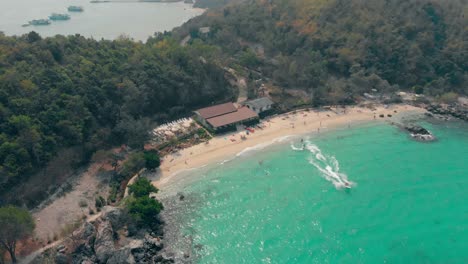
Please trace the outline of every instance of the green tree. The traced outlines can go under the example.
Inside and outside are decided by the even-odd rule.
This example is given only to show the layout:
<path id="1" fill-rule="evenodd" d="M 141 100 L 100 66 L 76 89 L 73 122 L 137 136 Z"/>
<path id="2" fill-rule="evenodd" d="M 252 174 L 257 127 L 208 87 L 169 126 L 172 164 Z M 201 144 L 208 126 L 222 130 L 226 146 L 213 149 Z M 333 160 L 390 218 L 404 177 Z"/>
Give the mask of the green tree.
<path id="1" fill-rule="evenodd" d="M 148 179 L 144 178 L 138 178 L 134 183 L 128 186 L 129 188 L 129 193 L 134 195 L 133 196 L 137 198 L 149 196 L 150 193 L 157 193 L 158 189 L 153 185 L 151 183 Z"/>
<path id="2" fill-rule="evenodd" d="M 163 205 L 157 200 L 153 198 L 149 197 L 149 194 L 158 192 L 158 189 L 154 186 L 151 183 L 148 179 L 144 178 L 140 178 L 135 181 L 135 183 L 129 186 L 129 192 L 134 196 L 127 205 L 128 212 L 136 222 L 138 224 L 141 226 L 146 226 L 155 229 L 159 223 L 158 215 L 163 208 Z"/>
<path id="3" fill-rule="evenodd" d="M 163 209 L 163 205 L 158 201 L 148 196 L 142 196 L 144 197 L 139 197 L 130 202 L 127 207 L 128 211 L 138 224 L 142 226 L 147 226 L 153 228 L 159 223 L 158 216 L 162 209 Z"/>
<path id="4" fill-rule="evenodd" d="M 123 163 L 121 171 L 119 172 L 120 176 L 124 178 L 124 179 L 128 178 L 132 176 L 141 170 L 145 165 L 144 153 L 142 152 L 136 152 L 131 154 L 129 158 Z"/>
<path id="5" fill-rule="evenodd" d="M 413 89 L 414 93 L 419 94 L 423 94 L 424 92 L 424 87 L 420 86 L 421 85 L 417 85 L 413 87 Z"/>
<path id="6" fill-rule="evenodd" d="M 42 39 L 39 34 L 34 31 L 30 31 L 32 32 L 28 33 L 27 38 L 28 42 L 32 43 L 38 41 Z"/>
<path id="7" fill-rule="evenodd" d="M 78 165 L 88 161 L 94 151 L 124 144 L 134 149 L 143 149 L 153 122 L 162 123 L 186 113 L 194 108 L 230 98 L 233 93 L 221 67 L 209 58 L 217 50 L 199 40 L 198 46 L 182 48 L 166 34 L 160 34 L 146 44 L 131 41 L 125 38 L 98 41 L 80 36 L 59 36 L 43 39 L 35 32 L 19 37 L 8 37 L 0 32 L 0 205 L 15 203 L 22 204 L 27 201 L 28 206 L 33 207 L 45 197 L 47 190 L 56 178 L 53 174 L 37 173 L 43 168 L 61 159 L 58 154 L 67 149 L 73 152 L 75 159 L 69 164 Z M 45 177 L 35 191 L 26 191 L 30 177 Z M 126 166 L 124 173 L 132 174 L 137 166 Z M 134 162 L 128 165 L 140 165 Z"/>
<path id="8" fill-rule="evenodd" d="M 116 126 L 114 131 L 122 142 L 127 144 L 131 147 L 137 149 L 143 149 L 145 143 L 149 138 L 149 134 L 150 124 L 148 118 L 135 119 L 131 116 L 127 116 L 119 122 Z"/>
<path id="9" fill-rule="evenodd" d="M 32 235 L 35 227 L 35 224 L 31 214 L 27 210 L 11 206 L 0 207 L 0 245 L 9 252 L 12 262 L 15 263 L 17 262 L 16 255 L 16 245 L 17 241 L 24 239 Z"/>
<path id="10" fill-rule="evenodd" d="M 151 151 L 147 151 L 144 153 L 145 163 L 145 167 L 150 170 L 152 170 L 158 168 L 160 165 L 160 158 L 158 152 L 154 150 L 149 150 Z"/>
<path id="11" fill-rule="evenodd" d="M 239 60 L 242 65 L 248 67 L 255 67 L 259 65 L 260 63 L 260 61 L 255 52 L 250 49 L 247 49 L 247 50 L 241 53 L 240 56 Z"/>

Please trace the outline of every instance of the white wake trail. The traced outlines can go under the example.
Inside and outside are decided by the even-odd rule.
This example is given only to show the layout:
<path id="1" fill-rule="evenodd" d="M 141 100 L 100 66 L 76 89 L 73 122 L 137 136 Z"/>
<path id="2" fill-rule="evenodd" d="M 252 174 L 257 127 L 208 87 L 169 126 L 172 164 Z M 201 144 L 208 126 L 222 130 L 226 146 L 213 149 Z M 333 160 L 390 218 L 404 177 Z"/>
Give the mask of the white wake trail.
<path id="1" fill-rule="evenodd" d="M 312 154 L 309 158 L 309 163 L 313 165 L 320 172 L 322 177 L 333 184 L 337 189 L 350 188 L 356 185 L 356 183 L 349 181 L 347 175 L 341 172 L 340 171 L 339 163 L 337 159 L 333 156 L 323 154 L 320 148 L 309 141 L 307 141 L 303 144 L 303 148 L 298 148 L 291 144 L 291 149 L 298 151 L 303 150 L 307 150 Z"/>

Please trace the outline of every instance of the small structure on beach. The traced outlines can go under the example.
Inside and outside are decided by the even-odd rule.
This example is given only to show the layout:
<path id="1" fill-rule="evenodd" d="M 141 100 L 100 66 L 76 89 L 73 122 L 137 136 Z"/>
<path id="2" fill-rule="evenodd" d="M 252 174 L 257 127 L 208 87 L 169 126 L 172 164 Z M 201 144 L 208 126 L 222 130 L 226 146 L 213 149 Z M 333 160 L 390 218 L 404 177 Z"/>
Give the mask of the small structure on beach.
<path id="1" fill-rule="evenodd" d="M 243 105 L 254 111 L 258 114 L 271 110 L 274 104 L 272 100 L 267 97 L 264 97 L 260 98 L 244 102 Z"/>
<path id="2" fill-rule="evenodd" d="M 252 124 L 258 122 L 259 118 L 258 114 L 247 107 L 243 106 L 238 108 L 232 103 L 226 103 L 217 105 L 196 110 L 195 112 L 195 119 L 203 125 L 208 128 L 216 132 L 221 132 L 231 130 L 235 130 L 237 125 L 241 125 L 242 124 L 247 125 Z"/>
<path id="3" fill-rule="evenodd" d="M 183 118 L 181 119 L 172 121 L 168 123 L 159 126 L 153 129 L 152 134 L 152 141 L 153 145 L 159 145 L 167 142 L 174 138 L 182 138 L 195 132 L 199 127 L 192 118 Z"/>

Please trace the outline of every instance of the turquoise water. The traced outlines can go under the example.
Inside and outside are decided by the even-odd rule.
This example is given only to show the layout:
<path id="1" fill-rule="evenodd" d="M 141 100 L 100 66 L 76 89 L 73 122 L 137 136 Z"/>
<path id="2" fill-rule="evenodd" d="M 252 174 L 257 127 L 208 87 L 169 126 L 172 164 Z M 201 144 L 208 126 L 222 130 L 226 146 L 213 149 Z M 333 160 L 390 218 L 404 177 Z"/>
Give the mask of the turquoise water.
<path id="1" fill-rule="evenodd" d="M 386 124 L 361 126 L 353 129 L 331 132 L 306 139 L 303 150 L 299 139 L 250 153 L 221 165 L 192 172 L 186 180 L 178 181 L 164 189 L 162 193 L 183 192 L 187 198 L 168 208 L 168 219 L 176 220 L 177 224 L 169 228 L 169 237 L 175 233 L 176 246 L 180 252 L 187 244 L 198 263 L 468 263 L 468 172 L 468 125 L 461 123 L 447 123 L 437 124 L 423 123 L 440 139 L 433 143 L 423 143 L 412 141 L 407 134 L 392 126 Z M 339 187 L 346 179 L 355 186 L 348 190 Z"/>

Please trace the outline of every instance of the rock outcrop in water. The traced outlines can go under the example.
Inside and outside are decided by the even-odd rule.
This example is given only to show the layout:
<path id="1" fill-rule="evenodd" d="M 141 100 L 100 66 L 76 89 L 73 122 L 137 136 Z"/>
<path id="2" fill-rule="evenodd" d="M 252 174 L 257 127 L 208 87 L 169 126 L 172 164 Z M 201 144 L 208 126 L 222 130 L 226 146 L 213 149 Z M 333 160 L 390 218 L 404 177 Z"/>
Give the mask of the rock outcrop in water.
<path id="1" fill-rule="evenodd" d="M 70 263 L 77 264 L 106 263 L 110 264 L 143 263 L 174 263 L 173 259 L 166 257 L 162 251 L 163 247 L 163 241 L 148 230 L 134 230 L 130 232 L 131 229 L 135 229 L 129 221 L 127 216 L 122 209 L 116 207 L 104 206 L 102 216 L 92 222 L 86 223 L 61 244 L 55 247 L 49 249 L 33 260 L 32 263 L 42 264 L 43 263 Z"/>
<path id="2" fill-rule="evenodd" d="M 426 129 L 422 127 L 417 125 L 410 124 L 404 126 L 404 129 L 408 131 L 414 139 L 421 141 L 432 141 L 436 140 L 435 136 L 429 131 Z"/>

